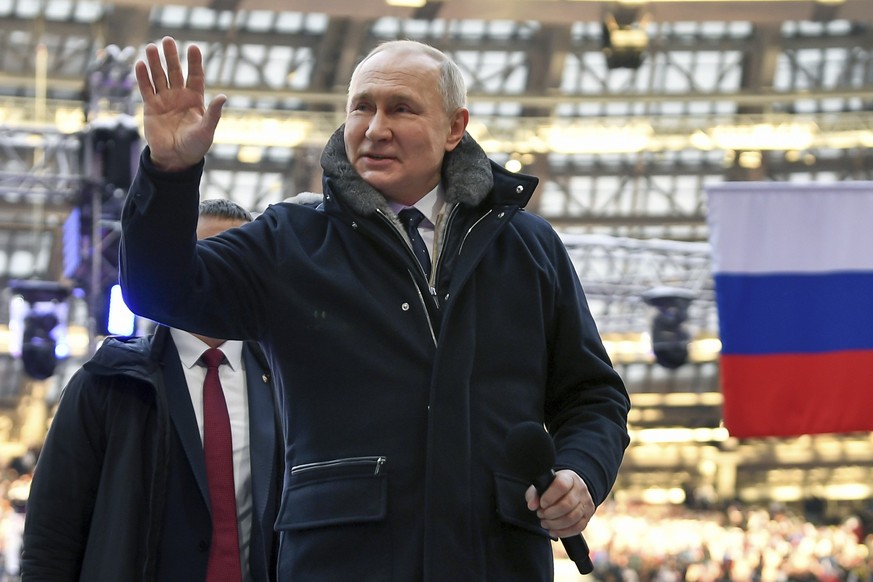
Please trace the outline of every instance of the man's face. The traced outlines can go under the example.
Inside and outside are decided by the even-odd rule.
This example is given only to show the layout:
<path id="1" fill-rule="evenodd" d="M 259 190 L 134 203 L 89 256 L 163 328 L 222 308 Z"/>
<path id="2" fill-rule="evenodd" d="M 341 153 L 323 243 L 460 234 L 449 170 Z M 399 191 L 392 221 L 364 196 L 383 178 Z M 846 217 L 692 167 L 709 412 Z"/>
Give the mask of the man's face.
<path id="1" fill-rule="evenodd" d="M 213 216 L 200 216 L 198 220 L 196 233 L 198 241 L 213 236 L 232 228 L 240 226 L 246 221 Z"/>
<path id="2" fill-rule="evenodd" d="M 463 135 L 468 118 L 467 109 L 460 109 L 449 116 L 445 111 L 439 88 L 439 65 L 427 55 L 415 52 L 388 49 L 371 57 L 361 67 L 351 82 L 344 138 L 347 157 L 361 177 L 390 200 L 411 205 L 438 185 L 443 156 L 457 145 Z"/>

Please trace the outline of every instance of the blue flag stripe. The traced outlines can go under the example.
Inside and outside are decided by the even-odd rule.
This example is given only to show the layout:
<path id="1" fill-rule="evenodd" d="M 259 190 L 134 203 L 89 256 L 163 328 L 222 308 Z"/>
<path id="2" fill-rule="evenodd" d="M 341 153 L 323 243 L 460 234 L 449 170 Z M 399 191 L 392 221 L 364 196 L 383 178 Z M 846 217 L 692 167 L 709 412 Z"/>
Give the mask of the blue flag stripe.
<path id="1" fill-rule="evenodd" d="M 787 353 L 819 353 L 836 351 L 873 349 L 873 271 L 790 274 L 714 274 L 723 353 L 756 355 Z"/>

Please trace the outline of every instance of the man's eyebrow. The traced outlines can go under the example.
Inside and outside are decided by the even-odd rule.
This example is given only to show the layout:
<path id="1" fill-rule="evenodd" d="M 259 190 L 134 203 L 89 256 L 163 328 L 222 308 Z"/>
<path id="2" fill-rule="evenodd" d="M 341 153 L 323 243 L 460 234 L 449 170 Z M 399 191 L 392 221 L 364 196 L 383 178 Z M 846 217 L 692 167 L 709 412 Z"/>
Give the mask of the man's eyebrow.
<path id="1" fill-rule="evenodd" d="M 420 98 L 420 94 L 406 89 L 395 89 L 386 95 L 386 100 L 391 101 L 418 101 Z M 373 99 L 373 91 L 370 89 L 366 89 L 349 95 L 349 99 Z"/>

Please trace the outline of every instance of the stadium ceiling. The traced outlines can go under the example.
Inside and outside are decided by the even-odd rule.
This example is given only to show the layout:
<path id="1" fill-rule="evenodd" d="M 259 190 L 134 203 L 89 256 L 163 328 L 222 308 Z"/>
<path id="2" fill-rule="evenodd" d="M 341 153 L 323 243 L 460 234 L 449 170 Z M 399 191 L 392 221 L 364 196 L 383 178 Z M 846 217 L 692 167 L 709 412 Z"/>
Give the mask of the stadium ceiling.
<path id="1" fill-rule="evenodd" d="M 132 115 L 120 115 L 117 101 L 87 92 L 87 81 L 114 44 L 131 63 L 145 45 L 166 35 L 204 48 L 210 92 L 228 94 L 229 100 L 203 182 L 203 197 L 230 197 L 256 212 L 303 190 L 320 191 L 320 150 L 328 135 L 342 122 L 347 81 L 357 61 L 379 41 L 409 37 L 436 45 L 453 56 L 468 77 L 471 131 L 495 160 L 541 177 L 541 187 L 529 206 L 571 236 L 589 235 L 578 256 L 603 255 L 603 260 L 579 262 L 593 277 L 607 265 L 636 264 L 653 254 L 667 259 L 700 253 L 695 246 L 666 254 L 649 240 L 667 240 L 696 245 L 707 240 L 705 186 L 728 180 L 847 180 L 873 177 L 873 14 L 869 0 L 823 0 L 717 1 L 455 0 L 427 1 L 416 7 L 391 5 L 382 0 L 298 0 L 283 12 L 270 0 L 137 0 L 0 0 L 0 277 L 57 279 L 62 271 L 62 223 L 72 207 L 87 202 L 86 185 L 95 178 L 81 139 L 99 122 L 137 123 L 139 102 L 135 93 L 121 105 Z M 708 290 L 699 280 L 707 266 L 695 263 L 669 280 L 623 282 L 623 273 L 608 273 L 590 285 L 609 297 L 634 295 L 651 283 Z"/>
<path id="2" fill-rule="evenodd" d="M 606 13 L 620 9 L 634 9 L 648 16 L 652 22 L 668 22 L 743 21 L 758 24 L 779 24 L 786 21 L 818 21 L 840 19 L 863 21 L 872 19 L 867 0 L 591 0 L 423 0 L 419 1 L 411 0 L 296 0 L 293 5 L 293 10 L 303 13 L 322 13 L 331 17 L 352 18 L 363 20 L 390 17 L 402 19 L 490 20 L 535 21 L 547 24 L 566 24 L 570 22 L 600 22 Z M 177 5 L 218 10 L 247 11 L 276 11 L 276 3 L 271 0 L 162 0 L 157 2 L 140 0 L 116 0 L 113 4 L 118 7 L 128 7 L 147 13 L 154 7 Z"/>
<path id="3" fill-rule="evenodd" d="M 583 280 L 594 317 L 633 396 L 634 446 L 628 452 L 618 490 L 672 490 L 684 475 L 693 480 L 718 465 L 718 484 L 752 498 L 791 486 L 804 494 L 828 487 L 859 488 L 868 498 L 873 459 L 870 436 L 806 438 L 793 442 L 738 443 L 721 438 L 717 348 L 710 349 L 716 325 L 706 226 L 706 186 L 729 180 L 827 181 L 873 179 L 873 0 L 604 1 L 570 0 L 428 0 L 415 7 L 390 5 L 384 0 L 121 0 L 0 0 L 0 289 L 9 278 L 57 281 L 64 278 L 64 225 L 73 210 L 93 209 L 98 200 L 109 216 L 93 224 L 94 234 L 118 239 L 110 209 L 118 207 L 114 191 L 106 201 L 93 193 L 100 181 L 87 140 L 96 127 L 137 126 L 139 99 L 88 94 L 87 83 L 112 44 L 139 57 L 145 45 L 169 34 L 182 43 L 197 43 L 205 52 L 209 91 L 229 96 L 217 142 L 208 159 L 202 187 L 203 197 L 230 197 L 255 212 L 304 190 L 320 191 L 319 153 L 326 138 L 342 121 L 346 87 L 355 64 L 374 44 L 396 38 L 414 38 L 451 53 L 468 78 L 471 130 L 495 160 L 542 178 L 530 208 L 558 226 Z M 688 321 L 702 355 L 674 371 L 650 363 L 633 340 L 649 330 L 652 313 L 641 297 L 653 287 L 677 288 L 695 294 Z M 18 389 L 15 362 L 0 352 L 1 400 Z M 0 300 L 0 328 L 6 319 L 6 302 Z"/>

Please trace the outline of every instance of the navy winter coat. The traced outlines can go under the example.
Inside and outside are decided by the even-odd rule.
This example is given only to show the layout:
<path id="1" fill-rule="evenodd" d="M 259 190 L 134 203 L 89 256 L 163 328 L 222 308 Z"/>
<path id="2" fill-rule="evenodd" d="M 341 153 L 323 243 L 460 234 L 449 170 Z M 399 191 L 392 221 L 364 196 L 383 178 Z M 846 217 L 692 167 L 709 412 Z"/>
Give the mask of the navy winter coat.
<path id="1" fill-rule="evenodd" d="M 271 206 L 252 223 L 195 244 L 200 166 L 181 173 L 161 173 L 149 164 L 146 150 L 123 213 L 122 285 L 132 309 L 158 321 L 213 336 L 255 339 L 262 344 L 277 375 L 285 434 L 286 475 L 279 519 L 281 581 L 527 581 L 552 580 L 551 542 L 523 500 L 527 484 L 509 473 L 505 437 L 517 422 L 544 421 L 556 442 L 558 466 L 574 469 L 586 482 L 596 503 L 603 502 L 613 485 L 627 442 L 628 396 L 603 347 L 573 266 L 559 237 L 545 220 L 522 210 L 538 182 L 533 177 L 509 173 L 489 161 L 469 135 L 444 160 L 443 174 L 448 218 L 436 227 L 441 249 L 432 280 L 427 282 L 396 217 L 382 195 L 360 179 L 347 160 L 340 127 L 323 152 L 325 206 L 321 210 L 285 203 Z"/>
<path id="2" fill-rule="evenodd" d="M 138 338 L 108 338 L 66 385 L 35 471 L 26 516 L 22 573 L 24 582 L 195 582 L 205 580 L 211 534 L 211 523 L 202 446 L 182 366 L 168 329 L 159 326 L 153 336 Z M 244 346 L 250 420 L 252 520 L 248 567 L 254 582 L 275 581 L 276 547 L 274 529 L 281 472 L 273 391 L 266 362 L 257 345 Z"/>

